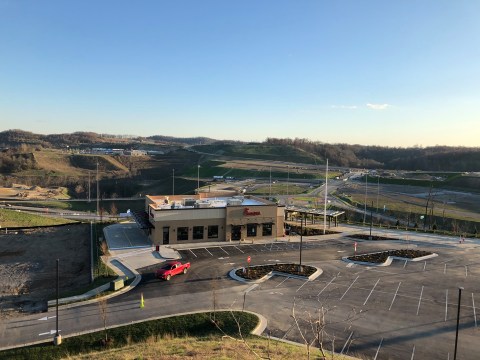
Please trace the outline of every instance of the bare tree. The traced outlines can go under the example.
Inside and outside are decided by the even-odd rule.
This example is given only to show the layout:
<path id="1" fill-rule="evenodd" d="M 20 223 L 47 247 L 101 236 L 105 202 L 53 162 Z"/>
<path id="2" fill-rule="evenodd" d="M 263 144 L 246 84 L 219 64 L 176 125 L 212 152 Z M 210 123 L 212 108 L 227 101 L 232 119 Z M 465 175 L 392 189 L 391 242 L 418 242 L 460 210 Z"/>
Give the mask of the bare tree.
<path id="1" fill-rule="evenodd" d="M 102 318 L 105 335 L 105 340 L 104 338 L 105 346 L 109 341 L 107 327 L 108 304 L 106 298 L 102 298 L 98 303 L 101 318 Z"/>
<path id="2" fill-rule="evenodd" d="M 104 239 L 101 243 L 101 249 L 103 257 L 104 265 L 104 275 L 107 277 L 109 273 L 108 268 L 108 264 L 110 256 L 110 252 L 109 251 L 107 242 Z"/>
<path id="3" fill-rule="evenodd" d="M 327 356 L 325 346 L 326 341 L 331 343 L 331 358 L 334 359 L 335 354 L 334 350 L 335 340 L 336 339 L 335 335 L 330 334 L 329 329 L 335 325 L 342 324 L 345 326 L 345 330 L 349 329 L 354 321 L 359 318 L 359 315 L 353 307 L 346 317 L 336 322 L 327 322 L 326 317 L 328 313 L 333 309 L 322 305 L 316 310 L 314 315 L 312 315 L 311 311 L 304 311 L 305 318 L 300 318 L 296 311 L 296 300 L 295 297 L 292 307 L 292 316 L 298 331 L 307 349 L 307 359 L 311 358 L 312 347 L 316 345 L 319 349 L 322 360 L 326 360 Z"/>

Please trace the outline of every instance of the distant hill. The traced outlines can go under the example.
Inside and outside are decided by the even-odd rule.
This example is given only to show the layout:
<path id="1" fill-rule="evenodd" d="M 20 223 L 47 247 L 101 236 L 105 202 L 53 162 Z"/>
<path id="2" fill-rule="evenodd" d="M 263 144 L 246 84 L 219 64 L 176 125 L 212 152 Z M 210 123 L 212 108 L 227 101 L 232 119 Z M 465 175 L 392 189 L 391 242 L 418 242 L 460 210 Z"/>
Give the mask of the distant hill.
<path id="1" fill-rule="evenodd" d="M 39 146 L 48 148 L 83 147 L 108 147 L 131 148 L 148 147 L 152 145 L 188 145 L 207 144 L 216 140 L 203 137 L 196 137 L 182 138 L 156 135 L 149 137 L 126 136 L 105 134 L 99 134 L 92 132 L 77 132 L 71 133 L 43 135 L 16 129 L 0 132 L 0 148 L 18 147 L 23 144 L 29 146 Z"/>
<path id="2" fill-rule="evenodd" d="M 0 148 L 19 148 L 18 153 L 26 153 L 32 151 L 31 147 L 37 147 L 63 149 L 67 147 L 74 148 L 99 147 L 127 148 L 155 150 L 163 147 L 176 148 L 184 146 L 188 146 L 199 153 L 212 154 L 220 156 L 315 164 L 324 164 L 328 158 L 330 166 L 377 169 L 470 172 L 480 172 L 480 148 L 438 146 L 422 148 L 417 147 L 409 148 L 402 148 L 339 144 L 328 144 L 307 139 L 269 138 L 265 141 L 260 143 L 250 143 L 229 140 L 221 141 L 205 137 L 193 137 L 183 138 L 159 135 L 147 137 L 142 137 L 102 134 L 90 132 L 77 132 L 69 134 L 63 134 L 41 135 L 21 130 L 9 130 L 0 132 Z M 2 166 L 12 168 L 14 163 L 18 160 L 17 155 L 4 153 L 2 157 L 4 162 Z M 25 165 L 26 167 L 29 159 L 21 158 Z"/>

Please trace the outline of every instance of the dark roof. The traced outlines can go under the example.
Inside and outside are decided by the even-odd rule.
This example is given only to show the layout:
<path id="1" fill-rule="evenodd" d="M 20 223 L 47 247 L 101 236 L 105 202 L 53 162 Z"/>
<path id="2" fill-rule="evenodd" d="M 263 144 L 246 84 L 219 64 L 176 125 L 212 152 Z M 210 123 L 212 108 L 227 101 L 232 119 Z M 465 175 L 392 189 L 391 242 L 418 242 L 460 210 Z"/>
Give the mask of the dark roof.
<path id="1" fill-rule="evenodd" d="M 150 223 L 148 215 L 145 211 L 135 211 L 131 213 L 134 219 L 140 227 L 141 229 L 145 229 L 154 228 L 154 226 Z"/>

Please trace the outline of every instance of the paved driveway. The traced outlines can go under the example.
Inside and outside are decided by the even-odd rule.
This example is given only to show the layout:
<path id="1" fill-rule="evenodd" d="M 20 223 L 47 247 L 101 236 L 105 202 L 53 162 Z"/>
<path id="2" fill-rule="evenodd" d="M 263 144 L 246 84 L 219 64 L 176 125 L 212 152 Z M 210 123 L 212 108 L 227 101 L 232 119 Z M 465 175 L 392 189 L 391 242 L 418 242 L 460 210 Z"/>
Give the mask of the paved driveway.
<path id="1" fill-rule="evenodd" d="M 116 224 L 108 226 L 104 229 L 104 233 L 108 246 L 110 250 L 116 250 L 127 249 L 142 248 L 151 247 L 152 245 L 150 241 L 143 231 L 140 229 L 136 223 L 124 223 L 120 224 Z"/>

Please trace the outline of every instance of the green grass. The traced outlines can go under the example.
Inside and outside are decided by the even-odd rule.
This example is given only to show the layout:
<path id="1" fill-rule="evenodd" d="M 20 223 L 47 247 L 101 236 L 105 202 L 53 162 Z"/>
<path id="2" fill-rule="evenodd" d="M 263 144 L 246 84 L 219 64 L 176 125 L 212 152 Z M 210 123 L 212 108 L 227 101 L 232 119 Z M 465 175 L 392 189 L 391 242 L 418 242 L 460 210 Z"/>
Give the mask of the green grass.
<path id="1" fill-rule="evenodd" d="M 289 185 L 288 187 L 288 191 L 289 195 L 296 195 L 308 192 L 308 188 L 295 185 Z M 271 193 L 274 194 L 279 194 L 286 195 L 287 193 L 287 185 L 285 184 L 272 184 L 271 189 Z M 266 194 L 270 194 L 270 187 L 271 186 L 267 185 L 265 186 L 259 187 L 248 193 L 255 194 L 260 194 L 264 195 Z"/>
<path id="2" fill-rule="evenodd" d="M 183 337 L 188 336 L 206 337 L 213 336 L 221 336 L 222 334 L 212 322 L 213 315 L 215 315 L 215 321 L 225 334 L 235 337 L 239 337 L 237 322 L 241 325 L 242 335 L 248 338 L 250 333 L 258 323 L 258 318 L 253 314 L 242 312 L 234 312 L 235 319 L 230 312 L 217 312 L 215 313 L 201 313 L 142 322 L 141 323 L 108 329 L 108 336 L 111 340 L 107 348 L 120 348 L 130 344 L 143 342 L 152 337 L 159 338 L 167 336 Z M 8 350 L 0 352 L 0 358 L 21 360 L 20 359 L 30 360 L 59 359 L 80 354 L 87 354 L 91 352 L 106 350 L 102 342 L 105 337 L 105 332 L 101 331 L 74 337 L 64 338 L 61 346 L 55 346 L 51 343 Z"/>
<path id="3" fill-rule="evenodd" d="M 292 146 L 284 145 L 279 145 L 256 143 L 251 143 L 249 144 L 220 144 L 202 145 L 194 146 L 193 148 L 201 152 L 233 157 L 254 159 L 273 160 L 301 163 L 315 164 L 322 160 L 315 156 Z"/>
<path id="4" fill-rule="evenodd" d="M 32 214 L 14 210 L 0 209 L 0 224 L 2 228 L 17 227 L 24 227 L 47 226 L 51 226 L 65 224 L 76 223 L 77 221 L 66 219 L 46 217 L 39 215 Z"/>

